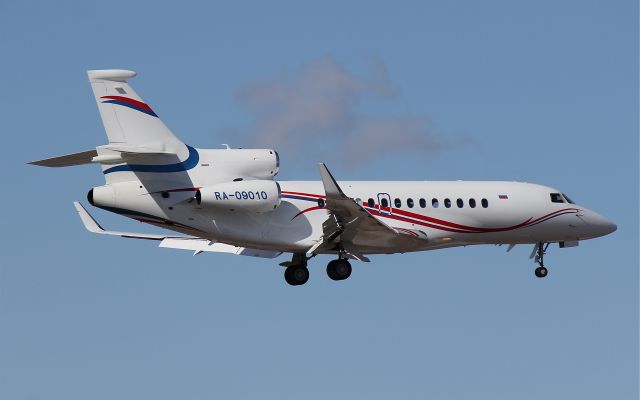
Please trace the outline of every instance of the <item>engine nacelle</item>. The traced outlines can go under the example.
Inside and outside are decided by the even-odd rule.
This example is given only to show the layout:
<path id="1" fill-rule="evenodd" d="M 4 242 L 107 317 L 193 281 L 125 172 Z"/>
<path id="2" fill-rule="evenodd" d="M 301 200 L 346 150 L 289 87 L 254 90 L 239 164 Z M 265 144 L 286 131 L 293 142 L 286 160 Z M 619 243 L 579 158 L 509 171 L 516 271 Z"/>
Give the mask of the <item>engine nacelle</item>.
<path id="1" fill-rule="evenodd" d="M 95 187 L 90 190 L 87 195 L 87 199 L 91 205 L 99 207 L 116 207 L 116 199 L 115 190 L 112 185 L 104 185 L 106 186 Z"/>
<path id="2" fill-rule="evenodd" d="M 237 178 L 242 178 L 246 180 L 272 180 L 279 170 L 279 158 L 278 154 L 275 150 L 265 149 L 200 149 L 200 165 L 210 167 L 218 182 L 222 180 L 226 180 L 231 181 Z"/>
<path id="3" fill-rule="evenodd" d="M 240 210 L 258 213 L 272 211 L 280 204 L 281 198 L 281 191 L 278 183 L 271 180 L 250 180 L 246 181 L 229 182 L 201 188 L 196 193 L 196 201 L 198 205 L 215 208 L 231 210 Z"/>

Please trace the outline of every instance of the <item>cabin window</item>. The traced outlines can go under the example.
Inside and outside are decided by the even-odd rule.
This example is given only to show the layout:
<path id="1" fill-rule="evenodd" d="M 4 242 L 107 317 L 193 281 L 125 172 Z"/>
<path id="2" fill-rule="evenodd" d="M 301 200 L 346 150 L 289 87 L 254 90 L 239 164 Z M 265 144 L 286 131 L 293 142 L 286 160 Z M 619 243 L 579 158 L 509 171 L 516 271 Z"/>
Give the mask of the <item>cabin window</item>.
<path id="1" fill-rule="evenodd" d="M 409 208 L 413 208 L 414 206 L 414 202 L 412 198 L 408 198 L 407 201 L 407 205 Z"/>
<path id="2" fill-rule="evenodd" d="M 419 200 L 419 204 L 421 208 L 425 208 L 426 206 L 426 200 L 424 198 L 420 198 Z"/>
<path id="3" fill-rule="evenodd" d="M 168 192 L 162 192 L 161 195 L 164 199 L 165 197 L 165 199 L 170 197 L 170 193 Z"/>
<path id="4" fill-rule="evenodd" d="M 476 207 L 476 203 L 475 199 L 471 198 L 468 203 L 469 203 L 469 207 L 471 208 L 475 208 Z"/>
<path id="5" fill-rule="evenodd" d="M 367 203 L 368 205 L 368 207 L 373 208 L 375 204 L 374 200 L 373 198 L 369 198 Z"/>
<path id="6" fill-rule="evenodd" d="M 484 198 L 481 200 L 481 204 L 483 208 L 487 208 L 488 206 L 488 202 L 486 198 Z"/>
<path id="7" fill-rule="evenodd" d="M 445 198 L 444 200 L 444 204 L 446 208 L 450 208 L 451 206 L 451 200 L 449 198 Z"/>
<path id="8" fill-rule="evenodd" d="M 463 208 L 464 204 L 463 200 L 459 198 L 456 201 L 457 207 L 459 208 Z"/>
<path id="9" fill-rule="evenodd" d="M 439 206 L 439 202 L 437 198 L 433 198 L 432 201 L 432 207 L 434 208 L 438 208 Z"/>
<path id="10" fill-rule="evenodd" d="M 398 198 L 397 197 L 394 201 L 394 204 L 396 208 L 400 208 L 402 207 L 402 203 L 400 199 Z"/>
<path id="11" fill-rule="evenodd" d="M 324 199 L 320 198 L 319 198 L 317 202 L 319 207 L 324 209 L 325 203 Z"/>
<path id="12" fill-rule="evenodd" d="M 383 207 L 387 207 L 389 206 L 388 202 L 386 198 L 382 198 L 380 201 L 381 206 Z"/>

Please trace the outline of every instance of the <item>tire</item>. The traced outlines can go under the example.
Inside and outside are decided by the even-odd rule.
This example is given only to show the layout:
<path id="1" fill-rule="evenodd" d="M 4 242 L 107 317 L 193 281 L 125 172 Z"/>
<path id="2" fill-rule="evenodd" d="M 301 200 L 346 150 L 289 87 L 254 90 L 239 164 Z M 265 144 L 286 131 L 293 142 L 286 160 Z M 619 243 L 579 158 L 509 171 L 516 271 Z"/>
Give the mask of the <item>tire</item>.
<path id="1" fill-rule="evenodd" d="M 329 278 L 335 281 L 335 280 L 339 280 L 338 276 L 336 272 L 336 265 L 338 262 L 338 260 L 333 260 L 328 263 L 326 271 Z"/>
<path id="2" fill-rule="evenodd" d="M 344 280 L 350 277 L 351 273 L 352 273 L 352 269 L 351 265 L 348 260 L 338 260 L 338 262 L 336 265 L 335 271 L 337 276 L 339 280 Z"/>
<path id="3" fill-rule="evenodd" d="M 327 264 L 327 274 L 331 279 L 337 281 L 346 279 L 351 275 L 352 269 L 351 265 L 348 260 L 340 259 L 336 260 L 333 260 Z"/>
<path id="4" fill-rule="evenodd" d="M 541 278 L 543 278 L 547 276 L 548 275 L 548 271 L 546 267 L 542 267 L 542 266 L 535 269 L 535 273 L 536 277 Z"/>
<path id="5" fill-rule="evenodd" d="M 309 277 L 309 273 L 308 269 L 304 266 L 292 266 L 288 267 L 285 271 L 285 279 L 287 283 L 293 286 L 303 285 L 308 281 Z"/>
<path id="6" fill-rule="evenodd" d="M 297 285 L 293 279 L 291 272 L 292 268 L 293 267 L 288 267 L 285 269 L 284 276 L 285 280 L 288 284 L 292 286 L 296 286 Z"/>

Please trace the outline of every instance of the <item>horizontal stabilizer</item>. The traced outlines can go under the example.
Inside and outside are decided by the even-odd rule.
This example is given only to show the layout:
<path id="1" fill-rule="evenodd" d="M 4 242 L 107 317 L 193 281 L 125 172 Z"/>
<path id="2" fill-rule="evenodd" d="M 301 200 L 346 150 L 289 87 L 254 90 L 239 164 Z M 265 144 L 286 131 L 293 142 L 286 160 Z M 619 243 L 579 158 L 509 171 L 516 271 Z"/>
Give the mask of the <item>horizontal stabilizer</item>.
<path id="1" fill-rule="evenodd" d="M 87 164 L 92 163 L 93 158 L 98 155 L 97 151 L 95 149 L 91 150 L 75 153 L 65 155 L 46 159 L 29 162 L 29 164 L 40 166 L 53 167 L 63 167 Z"/>

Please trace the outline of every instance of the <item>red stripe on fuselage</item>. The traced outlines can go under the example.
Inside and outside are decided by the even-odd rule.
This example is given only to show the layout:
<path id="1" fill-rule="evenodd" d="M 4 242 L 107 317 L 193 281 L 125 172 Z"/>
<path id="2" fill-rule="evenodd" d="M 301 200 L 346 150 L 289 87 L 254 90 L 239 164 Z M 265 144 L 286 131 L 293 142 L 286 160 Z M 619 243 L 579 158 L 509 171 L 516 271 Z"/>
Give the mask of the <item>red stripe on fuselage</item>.
<path id="1" fill-rule="evenodd" d="M 545 215 L 536 219 L 532 220 L 530 223 L 532 224 L 537 222 L 543 219 L 559 213 L 569 211 L 573 211 L 577 212 L 580 210 L 576 208 L 565 208 Z"/>
<path id="2" fill-rule="evenodd" d="M 483 228 L 464 225 L 440 219 L 406 211 L 401 209 L 380 206 L 379 204 L 375 204 L 373 208 L 368 207 L 368 203 L 365 202 L 361 204 L 371 213 L 380 217 L 384 217 L 410 223 L 416 223 L 428 227 L 456 233 L 484 233 L 501 232 L 513 230 L 531 225 L 546 218 L 568 211 L 572 211 L 579 212 L 578 208 L 567 208 L 552 212 L 535 219 L 530 218 L 518 224 L 512 226 L 496 228 Z M 281 193 L 286 194 L 307 196 L 314 199 L 321 198 L 326 198 L 326 196 L 301 192 L 285 191 Z M 298 216 L 309 211 L 324 208 L 322 207 L 311 207 L 300 212 L 293 217 L 292 220 Z"/>
<path id="3" fill-rule="evenodd" d="M 325 207 L 316 206 L 305 209 L 299 212 L 293 217 L 290 219 L 292 220 L 296 218 L 300 215 L 310 211 L 321 209 L 324 209 Z"/>
<path id="4" fill-rule="evenodd" d="M 286 191 L 282 191 L 282 194 L 299 195 L 315 198 L 315 199 L 320 198 L 326 198 L 326 196 L 324 195 L 312 194 L 301 192 Z"/>

